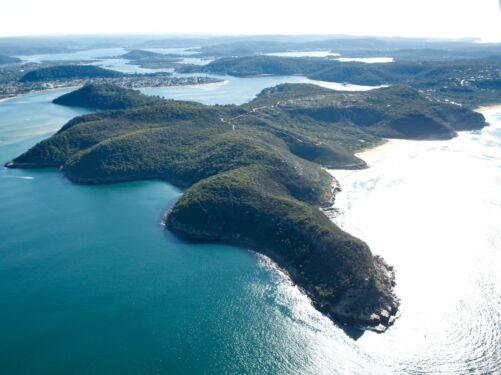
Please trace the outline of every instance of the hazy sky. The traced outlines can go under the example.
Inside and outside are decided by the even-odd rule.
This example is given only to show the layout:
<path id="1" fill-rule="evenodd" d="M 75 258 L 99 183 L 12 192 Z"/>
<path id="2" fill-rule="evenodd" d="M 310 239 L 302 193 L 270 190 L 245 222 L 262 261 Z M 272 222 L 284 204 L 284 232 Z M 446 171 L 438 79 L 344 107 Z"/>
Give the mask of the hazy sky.
<path id="1" fill-rule="evenodd" d="M 501 0 L 323 0 L 241 0 L 144 0 L 138 1 L 120 0 L 0 0 L 0 36 L 44 34 L 82 34 L 131 32 L 154 33 L 205 33 L 228 34 L 331 34 L 388 35 L 442 37 L 480 37 L 487 40 L 501 41 Z"/>

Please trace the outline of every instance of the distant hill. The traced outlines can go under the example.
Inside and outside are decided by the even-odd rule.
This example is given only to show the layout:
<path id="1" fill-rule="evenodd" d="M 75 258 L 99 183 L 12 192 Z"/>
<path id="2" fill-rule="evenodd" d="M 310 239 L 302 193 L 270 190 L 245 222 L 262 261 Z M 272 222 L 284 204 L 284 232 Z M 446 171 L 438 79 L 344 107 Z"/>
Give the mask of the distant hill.
<path id="1" fill-rule="evenodd" d="M 159 58 L 163 58 L 168 57 L 167 55 L 160 53 L 150 51 L 140 50 L 132 50 L 120 56 L 121 58 L 129 60 L 139 60 L 144 59 Z"/>
<path id="2" fill-rule="evenodd" d="M 501 54 L 501 44 L 475 43 L 471 40 L 458 40 L 454 41 L 412 38 L 384 37 L 325 37 L 321 40 L 305 40 L 300 37 L 285 37 L 281 38 L 259 37 L 254 36 L 243 39 L 234 39 L 220 40 L 218 44 L 216 39 L 212 39 L 212 43 L 193 43 L 200 46 L 196 50 L 205 56 L 228 57 L 241 57 L 276 52 L 299 51 L 329 50 L 347 57 L 373 57 L 383 54 L 399 59 L 412 60 L 447 60 L 465 58 L 475 58 L 484 57 L 495 54 Z"/>
<path id="3" fill-rule="evenodd" d="M 0 65 L 10 64 L 17 63 L 21 62 L 22 60 L 18 58 L 4 55 L 0 55 Z"/>
<path id="4" fill-rule="evenodd" d="M 110 78 L 123 76 L 123 73 L 90 65 L 57 65 L 59 66 L 46 67 L 31 71 L 22 76 L 20 80 L 22 82 L 32 82 L 54 80 L 70 79 L 89 78 Z"/>
<path id="5" fill-rule="evenodd" d="M 121 88 L 115 85 L 102 85 L 88 84 L 77 90 L 59 97 L 53 100 L 55 104 L 70 106 L 75 106 L 100 109 L 122 109 L 140 106 L 142 105 L 159 103 L 160 99 L 142 94 L 138 91 Z"/>

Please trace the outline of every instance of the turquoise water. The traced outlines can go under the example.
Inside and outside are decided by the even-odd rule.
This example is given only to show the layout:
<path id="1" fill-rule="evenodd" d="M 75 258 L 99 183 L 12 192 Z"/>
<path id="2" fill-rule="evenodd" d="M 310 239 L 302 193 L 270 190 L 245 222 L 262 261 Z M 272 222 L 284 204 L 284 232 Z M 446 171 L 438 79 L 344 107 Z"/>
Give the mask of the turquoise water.
<path id="1" fill-rule="evenodd" d="M 0 297 L 2 301 L 0 308 L 0 368 L 3 373 L 105 373 L 109 372 L 144 373 L 234 373 L 244 371 L 266 373 L 289 373 L 295 369 L 311 365 L 304 345 L 303 324 L 297 324 L 293 306 L 285 302 L 290 298 L 299 299 L 308 306 L 308 302 L 276 272 L 272 272 L 269 264 L 251 252 L 226 246 L 186 244 L 177 240 L 160 226 L 161 215 L 180 197 L 180 190 L 160 181 L 128 183 L 104 186 L 84 186 L 71 183 L 55 170 L 2 170 L 0 174 Z M 50 100 L 66 90 L 19 97 L 0 104 L 0 139 L 5 140 L 0 147 L 0 160 L 6 161 L 57 129 L 67 120 L 85 110 L 72 110 L 51 104 Z M 333 325 L 311 309 L 315 317 L 327 325 Z"/>
<path id="2" fill-rule="evenodd" d="M 312 308 L 307 298 L 268 260 L 248 250 L 218 245 L 197 245 L 180 242 L 160 225 L 161 215 L 180 197 L 181 191 L 159 180 L 99 186 L 76 185 L 68 181 L 56 170 L 0 170 L 0 372 L 27 374 L 97 374 L 120 373 L 214 374 L 254 373 L 265 374 L 348 374 L 495 373 L 500 365 L 501 278 L 500 229 L 501 115 L 489 112 L 490 129 L 474 133 L 465 133 L 450 142 L 410 142 L 369 163 L 373 167 L 342 179 L 343 192 L 337 197 L 338 223 L 365 240 L 397 268 L 397 291 L 402 301 L 401 315 L 394 326 L 382 336 L 368 331 L 356 340 Z M 55 106 L 49 102 L 67 89 L 18 97 L 0 104 L 0 161 L 5 162 L 51 134 L 72 117 L 88 111 Z M 267 77 L 256 79 L 236 79 L 226 86 L 170 88 L 169 97 L 224 103 L 247 101 L 263 87 L 275 84 L 278 78 Z"/>

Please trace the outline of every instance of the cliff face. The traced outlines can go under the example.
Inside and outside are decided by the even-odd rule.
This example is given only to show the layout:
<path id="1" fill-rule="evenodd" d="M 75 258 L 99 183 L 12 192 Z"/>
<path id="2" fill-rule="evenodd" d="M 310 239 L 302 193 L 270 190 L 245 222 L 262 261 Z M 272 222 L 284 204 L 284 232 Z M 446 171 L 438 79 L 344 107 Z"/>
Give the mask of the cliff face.
<path id="1" fill-rule="evenodd" d="M 199 103 L 159 100 L 144 104 L 145 98 L 136 93 L 105 87 L 92 87 L 70 96 L 72 102 L 95 100 L 99 106 L 123 101 L 124 96 L 132 98 L 136 104 L 122 110 L 105 111 L 73 119 L 56 134 L 7 164 L 8 167 L 59 167 L 69 179 L 82 183 L 107 183 L 143 179 L 163 179 L 187 189 L 166 217 L 166 227 L 189 241 L 223 242 L 251 248 L 270 257 L 289 273 L 293 281 L 309 295 L 318 309 L 341 321 L 382 331 L 391 324 L 399 302 L 393 292 L 394 278 L 392 269 L 379 258 L 373 256 L 365 243 L 338 228 L 318 208 L 331 199 L 332 179 L 321 167 L 360 168 L 366 164 L 352 154 L 362 147 L 380 143 L 379 133 L 420 138 L 441 135 L 453 136 L 457 127 L 485 125 L 483 118 L 451 106 L 430 103 L 413 89 L 383 89 L 368 93 L 340 93 L 308 85 L 283 85 L 265 91 L 253 101 L 243 106 L 206 106 Z"/>

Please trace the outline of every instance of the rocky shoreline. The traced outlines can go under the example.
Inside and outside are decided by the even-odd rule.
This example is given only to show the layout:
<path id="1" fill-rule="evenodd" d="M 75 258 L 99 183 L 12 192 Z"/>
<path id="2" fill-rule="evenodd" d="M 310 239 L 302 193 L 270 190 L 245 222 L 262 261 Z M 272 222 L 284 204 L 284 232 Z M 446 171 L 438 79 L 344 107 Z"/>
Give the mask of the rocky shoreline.
<path id="1" fill-rule="evenodd" d="M 312 301 L 316 308 L 332 318 L 341 322 L 361 328 L 363 330 L 367 329 L 379 333 L 383 333 L 393 324 L 397 316 L 400 301 L 394 292 L 394 288 L 396 284 L 395 271 L 381 256 L 374 255 L 374 263 L 377 275 L 376 278 L 378 282 L 382 287 L 384 298 L 381 299 L 380 306 L 371 311 L 368 310 L 357 315 L 353 315 L 348 309 L 348 311 L 342 306 L 327 307 L 321 301 L 317 301 L 310 295 Z M 336 195 L 342 191 L 340 182 L 332 175 L 332 195 L 331 199 L 323 203 L 320 210 L 332 221 L 336 216 L 338 212 L 334 206 Z"/>
<path id="2" fill-rule="evenodd" d="M 345 290 L 341 296 L 334 298 L 319 286 L 304 277 L 301 270 L 276 251 L 258 245 L 234 236 L 219 239 L 217 243 L 224 243 L 246 249 L 251 249 L 255 252 L 267 256 L 283 272 L 289 277 L 293 284 L 297 287 L 308 297 L 315 308 L 335 322 L 342 324 L 348 324 L 357 329 L 373 331 L 377 333 L 384 333 L 395 321 L 399 306 L 399 300 L 393 289 L 395 285 L 395 273 L 393 267 L 389 266 L 380 256 L 374 256 L 375 274 L 361 285 L 354 286 Z M 184 240 L 197 243 L 203 243 L 205 237 L 210 237 L 210 234 L 201 231 L 188 235 L 188 230 L 182 228 L 182 223 L 169 219 L 170 210 L 163 215 L 162 224 L 166 229 L 171 231 Z"/>
<path id="3" fill-rule="evenodd" d="M 394 288 L 396 284 L 395 277 L 395 272 L 392 266 L 388 265 L 382 257 L 375 255 L 374 260 L 377 276 L 377 281 L 383 285 L 383 292 L 380 298 L 373 304 L 373 309 L 367 308 L 358 313 L 354 314 L 353 310 L 349 308 L 349 304 L 338 304 L 332 307 L 326 309 L 322 306 L 317 307 L 320 311 L 324 311 L 335 319 L 344 323 L 350 324 L 361 329 L 373 331 L 377 333 L 384 333 L 387 329 L 393 325 L 397 317 L 400 301 L 394 292 Z"/>

